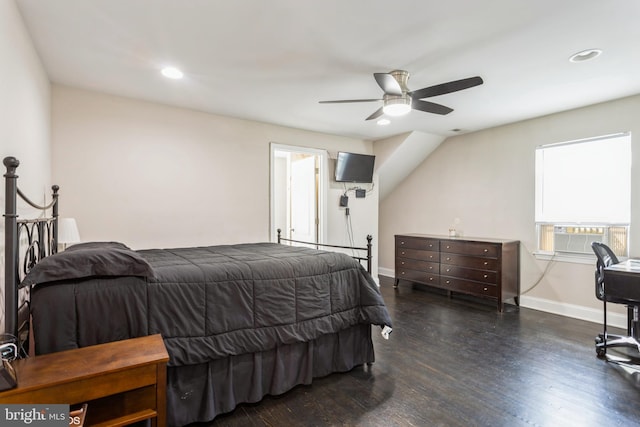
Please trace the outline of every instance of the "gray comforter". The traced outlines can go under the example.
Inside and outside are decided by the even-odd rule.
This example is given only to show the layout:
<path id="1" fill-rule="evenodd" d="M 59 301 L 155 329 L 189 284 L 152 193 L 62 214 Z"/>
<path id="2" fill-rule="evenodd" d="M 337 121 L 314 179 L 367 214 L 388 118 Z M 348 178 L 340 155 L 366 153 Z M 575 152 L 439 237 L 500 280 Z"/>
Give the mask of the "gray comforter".
<path id="1" fill-rule="evenodd" d="M 162 334 L 171 358 L 170 366 L 191 365 L 229 356 L 273 349 L 279 344 L 307 341 L 362 323 L 391 327 L 391 320 L 375 282 L 359 263 L 347 255 L 268 243 L 137 251 L 152 266 L 154 277 L 92 277 L 37 285 L 31 294 L 37 354 L 157 333 Z"/>

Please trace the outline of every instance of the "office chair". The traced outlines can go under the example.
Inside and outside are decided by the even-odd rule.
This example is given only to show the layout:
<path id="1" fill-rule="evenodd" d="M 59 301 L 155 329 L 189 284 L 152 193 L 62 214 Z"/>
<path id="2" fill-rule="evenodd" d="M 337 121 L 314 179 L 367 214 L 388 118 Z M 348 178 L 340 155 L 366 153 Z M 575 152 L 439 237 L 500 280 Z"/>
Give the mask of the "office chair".
<path id="1" fill-rule="evenodd" d="M 638 310 L 638 305 L 633 301 L 622 298 L 614 298 L 606 294 L 606 285 L 604 281 L 604 269 L 609 266 L 620 262 L 613 251 L 605 244 L 598 242 L 592 242 L 591 246 L 597 258 L 595 277 L 595 293 L 597 298 L 603 302 L 603 311 L 604 315 L 603 332 L 595 338 L 596 354 L 600 357 L 605 357 L 607 348 L 614 347 L 630 347 L 635 349 L 640 353 L 640 343 L 637 339 L 637 332 L 639 331 Z M 607 302 L 627 305 L 628 316 L 627 329 L 628 336 L 616 335 L 607 333 L 607 311 L 606 306 Z"/>

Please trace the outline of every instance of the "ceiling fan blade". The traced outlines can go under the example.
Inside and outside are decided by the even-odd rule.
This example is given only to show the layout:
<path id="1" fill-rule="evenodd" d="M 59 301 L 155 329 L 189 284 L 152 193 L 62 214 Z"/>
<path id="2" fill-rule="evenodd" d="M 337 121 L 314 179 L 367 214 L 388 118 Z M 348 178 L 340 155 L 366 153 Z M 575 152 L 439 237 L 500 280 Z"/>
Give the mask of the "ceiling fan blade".
<path id="1" fill-rule="evenodd" d="M 386 94 L 401 96 L 403 94 L 402 89 L 400 85 L 392 75 L 388 73 L 374 73 L 374 77 L 376 81 Z"/>
<path id="2" fill-rule="evenodd" d="M 419 99 L 436 96 L 470 88 L 482 84 L 483 82 L 482 78 L 478 76 L 474 77 L 458 80 L 436 85 L 410 92 L 413 99 Z"/>
<path id="3" fill-rule="evenodd" d="M 417 99 L 412 99 L 412 107 L 413 109 L 436 114 L 444 115 L 448 114 L 454 110 L 450 108 L 439 104 L 430 102 Z"/>
<path id="4" fill-rule="evenodd" d="M 379 109 L 375 111 L 375 112 L 365 119 L 366 120 L 372 120 L 377 118 L 383 115 L 383 107 L 380 107 Z"/>
<path id="5" fill-rule="evenodd" d="M 352 99 L 350 100 L 334 100 L 320 101 L 318 102 L 322 104 L 327 103 L 348 103 L 365 102 L 369 102 L 382 101 L 382 99 Z"/>

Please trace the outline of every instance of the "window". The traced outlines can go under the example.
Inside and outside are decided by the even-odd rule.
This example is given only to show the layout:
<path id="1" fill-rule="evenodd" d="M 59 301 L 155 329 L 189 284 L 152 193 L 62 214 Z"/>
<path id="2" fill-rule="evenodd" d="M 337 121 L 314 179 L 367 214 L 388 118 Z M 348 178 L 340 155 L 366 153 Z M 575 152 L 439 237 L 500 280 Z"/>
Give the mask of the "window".
<path id="1" fill-rule="evenodd" d="M 631 134 L 624 133 L 575 141 L 540 146 L 536 150 L 536 218 L 539 250 L 543 252 L 583 254 L 592 254 L 591 242 L 597 240 L 609 245 L 618 256 L 628 256 L 628 233 L 630 218 L 631 172 Z"/>

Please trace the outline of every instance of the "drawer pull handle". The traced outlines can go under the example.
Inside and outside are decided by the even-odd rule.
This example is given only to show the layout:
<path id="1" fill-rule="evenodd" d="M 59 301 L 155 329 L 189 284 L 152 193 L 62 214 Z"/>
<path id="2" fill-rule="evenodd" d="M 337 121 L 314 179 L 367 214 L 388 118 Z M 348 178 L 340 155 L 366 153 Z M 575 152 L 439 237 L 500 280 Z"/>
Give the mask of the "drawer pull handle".
<path id="1" fill-rule="evenodd" d="M 404 251 L 400 253 L 403 255 L 406 253 Z"/>
<path id="2" fill-rule="evenodd" d="M 485 260 L 484 265 L 488 265 L 488 262 L 486 261 Z"/>
<path id="3" fill-rule="evenodd" d="M 446 260 L 449 261 L 452 259 L 448 257 L 447 256 Z"/>
<path id="4" fill-rule="evenodd" d="M 450 281 L 448 280 L 444 283 L 449 284 L 450 284 Z"/>
<path id="5" fill-rule="evenodd" d="M 401 261 L 401 265 L 405 265 L 405 264 L 404 260 L 402 263 Z M 486 277 L 486 276 L 485 275 L 485 277 Z"/>
<path id="6" fill-rule="evenodd" d="M 432 281 L 433 281 L 433 277 L 429 277 L 429 280 Z"/>
<path id="7" fill-rule="evenodd" d="M 446 248 L 447 249 L 449 249 L 451 247 L 447 245 Z"/>
<path id="8" fill-rule="evenodd" d="M 448 268 L 445 270 L 448 272 L 450 272 L 450 269 Z"/>
<path id="9" fill-rule="evenodd" d="M 488 249 L 484 249 L 485 254 L 487 251 L 488 253 Z"/>
<path id="10" fill-rule="evenodd" d="M 488 274 L 487 276 L 486 274 L 482 277 L 487 278 L 488 278 Z"/>
<path id="11" fill-rule="evenodd" d="M 431 248 L 434 246 L 431 244 L 429 244 L 429 247 Z"/>
<path id="12" fill-rule="evenodd" d="M 406 273 L 404 271 L 400 273 L 403 275 Z"/>
<path id="13" fill-rule="evenodd" d="M 432 270 L 434 268 L 430 266 L 429 269 L 430 270 Z"/>
<path id="14" fill-rule="evenodd" d="M 489 289 L 486 287 L 485 286 L 484 291 L 487 291 Z"/>

